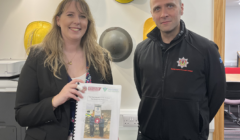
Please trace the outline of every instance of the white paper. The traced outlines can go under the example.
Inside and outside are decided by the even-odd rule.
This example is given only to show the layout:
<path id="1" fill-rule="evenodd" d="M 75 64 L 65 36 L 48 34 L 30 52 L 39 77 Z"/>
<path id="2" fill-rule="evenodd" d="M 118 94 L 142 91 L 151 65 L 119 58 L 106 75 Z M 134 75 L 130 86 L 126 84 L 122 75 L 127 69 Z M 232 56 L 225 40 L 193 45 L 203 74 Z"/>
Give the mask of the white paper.
<path id="1" fill-rule="evenodd" d="M 120 106 L 121 100 L 121 91 L 122 87 L 119 85 L 96 84 L 89 83 L 81 83 L 81 85 L 86 92 L 81 94 L 85 97 L 78 102 L 77 101 L 75 121 L 74 138 L 72 139 L 77 140 L 116 140 L 118 139 L 119 123 Z M 93 122 L 94 119 L 94 124 Z"/>

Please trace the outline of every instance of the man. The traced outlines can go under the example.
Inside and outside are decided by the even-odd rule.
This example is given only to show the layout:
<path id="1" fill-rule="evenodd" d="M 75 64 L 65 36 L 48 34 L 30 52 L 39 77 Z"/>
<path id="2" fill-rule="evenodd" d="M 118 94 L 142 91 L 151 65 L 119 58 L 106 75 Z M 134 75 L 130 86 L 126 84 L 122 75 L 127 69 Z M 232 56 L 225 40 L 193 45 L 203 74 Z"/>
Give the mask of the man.
<path id="1" fill-rule="evenodd" d="M 94 114 L 92 112 L 90 119 L 89 118 L 90 131 L 90 136 L 93 137 L 94 137 L 94 125 L 95 121 Z"/>
<path id="2" fill-rule="evenodd" d="M 102 139 L 104 135 L 104 130 L 103 132 L 104 128 L 104 124 L 105 120 L 104 121 L 103 114 L 100 118 L 99 127 L 99 133 L 100 131 L 99 135 Z"/>
<path id="3" fill-rule="evenodd" d="M 209 133 L 209 124 L 214 117 L 224 100 L 225 88 L 225 72 L 223 63 L 219 54 L 217 45 L 211 41 L 201 36 L 186 29 L 184 22 L 180 19 L 183 14 L 184 6 L 180 0 L 150 0 L 151 13 L 157 27 L 150 32 L 147 39 L 139 43 L 135 51 L 134 60 L 134 77 L 137 90 L 141 100 L 138 113 L 139 127 L 138 140 L 207 140 Z"/>

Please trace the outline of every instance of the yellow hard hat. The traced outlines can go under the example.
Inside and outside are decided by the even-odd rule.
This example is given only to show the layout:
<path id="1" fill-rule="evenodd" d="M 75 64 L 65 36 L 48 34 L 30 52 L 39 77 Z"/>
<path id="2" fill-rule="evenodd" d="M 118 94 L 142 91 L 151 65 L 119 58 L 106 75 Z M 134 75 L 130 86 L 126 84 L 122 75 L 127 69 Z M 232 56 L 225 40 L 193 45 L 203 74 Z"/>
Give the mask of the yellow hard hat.
<path id="1" fill-rule="evenodd" d="M 116 0 L 117 2 L 122 3 L 129 3 L 133 1 L 134 0 Z"/>
<path id="2" fill-rule="evenodd" d="M 42 41 L 49 31 L 51 27 L 51 24 L 49 22 L 43 21 L 33 21 L 35 22 L 31 22 L 27 27 L 25 31 L 24 40 L 24 44 L 26 52 L 30 46 L 41 43 Z"/>
<path id="3" fill-rule="evenodd" d="M 147 39 L 147 37 L 148 39 L 147 34 L 153 30 L 156 26 L 156 25 L 152 18 L 148 18 L 145 22 L 144 24 L 143 35 L 143 40 Z"/>

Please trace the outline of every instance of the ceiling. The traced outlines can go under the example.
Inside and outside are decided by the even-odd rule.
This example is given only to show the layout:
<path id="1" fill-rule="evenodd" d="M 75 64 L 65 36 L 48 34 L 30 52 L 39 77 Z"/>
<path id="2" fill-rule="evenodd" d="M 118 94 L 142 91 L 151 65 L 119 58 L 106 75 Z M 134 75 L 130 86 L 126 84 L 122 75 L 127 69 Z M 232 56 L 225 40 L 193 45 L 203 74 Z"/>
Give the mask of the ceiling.
<path id="1" fill-rule="evenodd" d="M 226 0 L 226 6 L 236 6 L 240 6 L 239 4 L 240 2 L 240 0 Z"/>

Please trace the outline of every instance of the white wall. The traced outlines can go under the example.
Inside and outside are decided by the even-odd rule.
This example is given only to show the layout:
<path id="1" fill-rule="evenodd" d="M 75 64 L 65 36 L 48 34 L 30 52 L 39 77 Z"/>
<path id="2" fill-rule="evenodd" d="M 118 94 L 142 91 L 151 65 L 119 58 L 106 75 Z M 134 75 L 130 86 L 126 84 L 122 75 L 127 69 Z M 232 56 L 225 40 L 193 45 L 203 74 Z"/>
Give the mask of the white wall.
<path id="1" fill-rule="evenodd" d="M 237 51 L 240 51 L 240 42 L 239 44 L 240 36 L 240 6 L 238 5 L 236 6 L 227 6 L 226 9 L 226 14 L 225 31 L 225 65 L 228 66 L 236 66 L 237 64 Z"/>
<path id="2" fill-rule="evenodd" d="M 137 93 L 133 79 L 133 53 L 137 44 L 142 41 L 143 35 L 143 27 L 145 20 L 151 17 L 149 4 L 149 0 L 135 0 L 128 4 L 121 4 L 113 0 L 86 0 L 89 4 L 96 21 L 98 35 L 100 36 L 104 30 L 110 27 L 120 27 L 128 31 L 132 38 L 133 42 L 133 51 L 129 58 L 122 62 L 118 63 L 112 63 L 112 67 L 114 82 L 114 84 L 119 84 L 123 86 L 121 109 L 137 109 L 140 101 Z M 7 58 L 18 59 L 22 59 L 26 58 L 24 47 L 24 41 L 23 41 L 25 29 L 30 22 L 40 20 L 51 22 L 51 19 L 58 4 L 62 0 L 0 0 L 0 59 Z M 212 40 L 213 36 L 213 0 L 183 0 L 185 5 L 183 19 L 188 29 L 189 29 Z"/>

